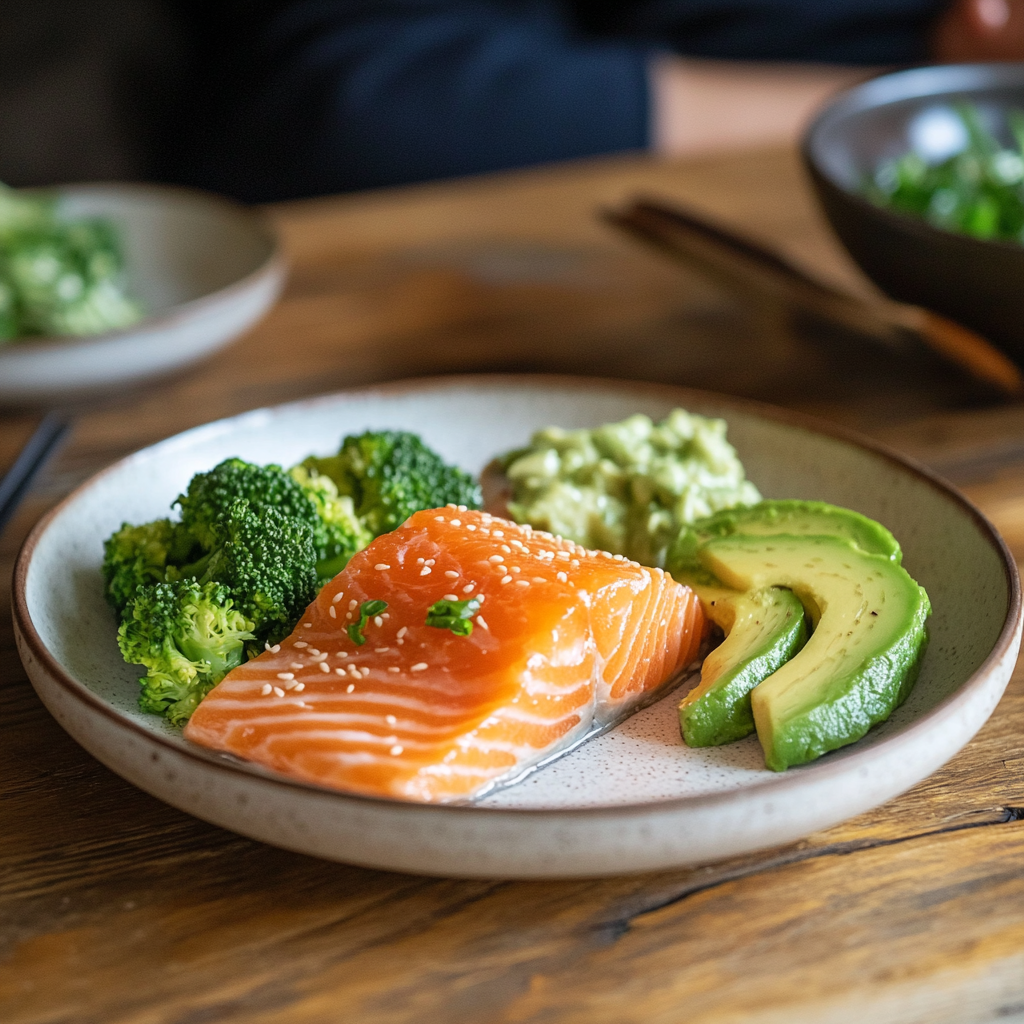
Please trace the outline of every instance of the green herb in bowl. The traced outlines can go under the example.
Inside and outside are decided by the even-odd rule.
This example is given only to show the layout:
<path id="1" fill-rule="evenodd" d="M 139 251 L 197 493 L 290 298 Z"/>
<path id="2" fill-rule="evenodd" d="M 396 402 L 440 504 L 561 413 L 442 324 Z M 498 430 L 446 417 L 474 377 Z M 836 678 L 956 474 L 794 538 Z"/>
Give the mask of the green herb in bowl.
<path id="1" fill-rule="evenodd" d="M 68 336 L 91 335 L 128 327 L 143 317 L 142 306 L 125 289 L 123 257 L 115 225 L 102 218 L 63 218 L 54 198 L 21 193 L 0 184 L 0 344 L 31 336 Z"/>
<path id="2" fill-rule="evenodd" d="M 920 217 L 937 227 L 985 240 L 992 239 L 1015 242 L 1024 245 L 1024 110 L 1010 110 L 1006 116 L 1016 145 L 1005 148 L 984 126 L 975 106 L 962 103 L 953 109 L 965 128 L 966 144 L 962 150 L 937 163 L 931 163 L 915 151 L 881 163 L 865 190 L 869 198 L 881 206 Z"/>

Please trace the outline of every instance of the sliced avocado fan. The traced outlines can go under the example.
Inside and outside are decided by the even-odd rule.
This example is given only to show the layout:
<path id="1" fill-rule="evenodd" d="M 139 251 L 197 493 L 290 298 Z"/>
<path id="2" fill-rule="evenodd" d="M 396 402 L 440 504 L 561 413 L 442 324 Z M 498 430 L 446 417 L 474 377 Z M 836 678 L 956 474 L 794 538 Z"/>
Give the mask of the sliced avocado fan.
<path id="1" fill-rule="evenodd" d="M 701 682 L 684 697 L 679 707 L 680 725 L 685 742 L 692 747 L 719 745 L 743 738 L 755 730 L 749 693 L 764 679 L 783 665 L 805 645 L 807 634 L 804 607 L 790 590 L 774 587 L 747 593 L 702 587 L 699 594 L 708 615 L 726 634 L 724 641 L 705 658 L 701 671 Z"/>
<path id="2" fill-rule="evenodd" d="M 882 555 L 898 565 L 902 559 L 899 544 L 887 529 L 862 514 L 823 502 L 785 499 L 764 501 L 755 505 L 722 511 L 684 528 L 669 551 L 668 571 L 698 592 L 706 614 L 725 632 L 725 640 L 705 659 L 699 684 L 683 699 L 679 709 L 682 735 L 689 746 L 717 745 L 745 737 L 755 730 L 749 692 L 802 648 L 809 634 L 800 601 L 789 591 L 771 586 L 750 595 L 726 588 L 700 560 L 700 550 L 711 540 L 740 534 L 745 536 L 792 535 L 828 535 L 846 539 L 864 552 Z M 811 626 L 817 625 L 819 610 L 809 595 L 803 597 Z"/>
<path id="3" fill-rule="evenodd" d="M 733 535 L 707 541 L 700 550 L 701 565 L 724 583 L 741 591 L 757 591 L 769 587 L 787 587 L 820 615 L 814 633 L 801 650 L 751 691 L 751 709 L 768 768 L 779 771 L 805 762 L 860 739 L 872 725 L 884 720 L 906 698 L 917 675 L 927 640 L 925 621 L 931 610 L 927 594 L 891 556 L 863 552 L 847 540 L 833 536 L 757 536 Z"/>

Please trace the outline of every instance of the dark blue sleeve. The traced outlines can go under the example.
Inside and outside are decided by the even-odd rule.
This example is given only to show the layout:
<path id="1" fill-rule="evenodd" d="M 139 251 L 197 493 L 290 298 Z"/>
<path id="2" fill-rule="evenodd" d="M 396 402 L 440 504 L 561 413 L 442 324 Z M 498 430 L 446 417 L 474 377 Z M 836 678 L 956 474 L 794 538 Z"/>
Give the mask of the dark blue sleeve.
<path id="1" fill-rule="evenodd" d="M 714 58 L 762 60 L 810 61 L 886 65 L 926 61 L 929 27 L 950 0 L 575 0 L 579 23 L 589 31 L 655 39 L 683 54 Z"/>
<path id="2" fill-rule="evenodd" d="M 562 4 L 544 2 L 443 2 L 431 0 L 294 0 L 287 4 L 265 5 L 266 15 L 226 42 L 217 92 L 223 99 L 192 155 L 191 181 L 254 201 L 327 193 L 486 171 L 646 146 L 648 137 L 647 43 L 582 35 Z"/>
<path id="3" fill-rule="evenodd" d="M 206 47 L 197 91 L 183 104 L 169 176 L 254 201 L 329 193 L 487 171 L 647 146 L 649 133 L 648 56 L 656 49 L 716 58 L 908 63 L 924 59 L 928 26 L 946 0 L 180 0 Z"/>

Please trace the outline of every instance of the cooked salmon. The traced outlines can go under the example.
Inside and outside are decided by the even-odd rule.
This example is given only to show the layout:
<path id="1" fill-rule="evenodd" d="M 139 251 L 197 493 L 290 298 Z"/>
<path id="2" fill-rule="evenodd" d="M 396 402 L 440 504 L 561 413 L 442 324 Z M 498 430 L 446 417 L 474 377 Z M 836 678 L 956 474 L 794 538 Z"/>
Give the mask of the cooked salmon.
<path id="1" fill-rule="evenodd" d="M 396 531 L 379 537 L 322 590 L 289 638 L 231 672 L 200 704 L 183 733 L 190 741 L 244 758 L 291 777 L 333 788 L 377 796 L 432 802 L 470 800 L 627 714 L 656 694 L 694 660 L 708 628 L 696 595 L 663 572 L 482 513 L 452 506 L 417 513 Z"/>

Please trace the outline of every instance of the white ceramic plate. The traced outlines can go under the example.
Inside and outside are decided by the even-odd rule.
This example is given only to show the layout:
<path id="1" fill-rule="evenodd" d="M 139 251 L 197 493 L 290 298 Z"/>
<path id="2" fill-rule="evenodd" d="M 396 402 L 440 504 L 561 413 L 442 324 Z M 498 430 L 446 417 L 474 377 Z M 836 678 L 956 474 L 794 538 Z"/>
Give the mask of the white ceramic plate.
<path id="1" fill-rule="evenodd" d="M 882 803 L 931 773 L 970 740 L 994 709 L 1010 676 L 1020 642 L 1021 600 L 1015 565 L 997 534 L 974 508 L 935 478 L 878 449 L 781 411 L 676 388 L 564 378 L 467 377 L 415 382 L 346 393 L 254 412 L 192 430 L 128 457 L 82 486 L 38 525 L 21 552 L 15 575 L 15 626 L 21 656 L 40 697 L 66 730 L 101 761 L 146 791 L 201 818 L 273 844 L 324 857 L 376 867 L 457 876 L 548 877 L 614 874 L 693 864 L 790 841 Z M 192 747 L 159 719 L 137 712 L 137 673 L 119 659 L 113 616 L 103 601 L 99 571 L 103 539 L 125 520 L 141 522 L 162 516 L 193 474 L 229 456 L 291 464 L 311 452 L 330 453 L 344 433 L 391 426 L 418 431 L 445 456 L 473 472 L 544 425 L 591 426 L 641 411 L 659 418 L 676 405 L 729 419 L 729 436 L 765 496 L 821 499 L 852 507 L 887 524 L 903 544 L 907 569 L 926 587 L 932 599 L 931 640 L 920 677 L 908 701 L 884 724 L 853 746 L 781 775 L 765 770 L 756 738 L 718 748 L 688 749 L 679 740 L 673 695 L 516 785 L 471 806 L 428 806 L 347 795 L 289 781 Z"/>
<path id="2" fill-rule="evenodd" d="M 102 216 L 115 222 L 122 236 L 129 290 L 146 305 L 146 319 L 124 330 L 80 338 L 37 339 L 0 346 L 0 404 L 62 401 L 169 372 L 208 355 L 242 333 L 264 314 L 279 294 L 286 273 L 274 232 L 262 215 L 215 195 L 172 187 L 132 184 L 66 186 L 60 189 L 61 209 L 71 216 Z"/>

